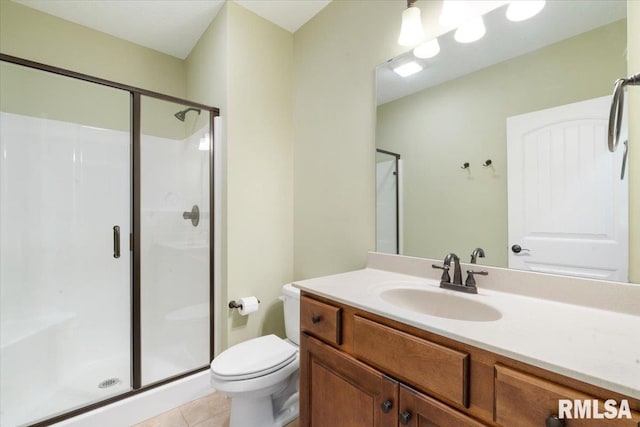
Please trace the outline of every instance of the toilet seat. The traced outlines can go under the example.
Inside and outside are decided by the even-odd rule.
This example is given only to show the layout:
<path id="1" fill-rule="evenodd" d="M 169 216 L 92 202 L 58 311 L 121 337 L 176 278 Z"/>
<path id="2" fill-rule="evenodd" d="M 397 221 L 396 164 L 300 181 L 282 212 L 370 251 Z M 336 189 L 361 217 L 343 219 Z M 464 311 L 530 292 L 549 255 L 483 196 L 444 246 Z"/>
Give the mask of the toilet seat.
<path id="1" fill-rule="evenodd" d="M 211 369 L 212 375 L 223 381 L 240 381 L 264 376 L 281 369 L 296 360 L 298 349 L 275 335 L 268 335 L 249 340 L 233 346 L 223 352 L 211 362 Z"/>

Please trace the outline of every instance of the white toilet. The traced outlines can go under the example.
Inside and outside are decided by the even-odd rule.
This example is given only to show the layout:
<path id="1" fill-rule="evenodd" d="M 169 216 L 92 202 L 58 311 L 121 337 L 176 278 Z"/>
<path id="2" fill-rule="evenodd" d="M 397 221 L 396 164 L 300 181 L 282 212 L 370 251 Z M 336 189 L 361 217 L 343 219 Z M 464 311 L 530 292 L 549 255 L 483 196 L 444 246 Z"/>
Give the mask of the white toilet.
<path id="1" fill-rule="evenodd" d="M 233 346 L 218 355 L 211 363 L 211 384 L 213 388 L 226 394 L 231 398 L 231 408 L 230 427 L 281 427 L 294 420 L 298 415 L 299 363 L 298 345 L 299 341 L 299 328 L 300 290 L 287 283 L 283 288 L 284 314 L 287 339 L 282 339 L 273 334 L 249 340 Z"/>

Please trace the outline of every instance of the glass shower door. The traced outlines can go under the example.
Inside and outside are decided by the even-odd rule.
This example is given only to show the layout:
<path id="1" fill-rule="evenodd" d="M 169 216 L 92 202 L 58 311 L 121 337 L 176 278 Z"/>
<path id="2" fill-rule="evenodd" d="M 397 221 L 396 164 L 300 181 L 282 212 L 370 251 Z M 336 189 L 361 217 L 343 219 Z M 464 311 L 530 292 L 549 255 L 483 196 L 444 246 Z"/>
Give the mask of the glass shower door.
<path id="1" fill-rule="evenodd" d="M 0 425 L 7 426 L 28 424 L 131 390 L 131 350 L 131 259 L 129 247 L 131 216 L 131 172 L 130 96 L 127 92 L 13 64 L 2 62 L 0 68 Z"/>
<path id="2" fill-rule="evenodd" d="M 210 354 L 210 268 L 211 258 L 210 155 L 210 112 L 167 101 L 141 96 L 140 179 L 140 271 L 141 385 L 148 385 L 208 365 Z"/>

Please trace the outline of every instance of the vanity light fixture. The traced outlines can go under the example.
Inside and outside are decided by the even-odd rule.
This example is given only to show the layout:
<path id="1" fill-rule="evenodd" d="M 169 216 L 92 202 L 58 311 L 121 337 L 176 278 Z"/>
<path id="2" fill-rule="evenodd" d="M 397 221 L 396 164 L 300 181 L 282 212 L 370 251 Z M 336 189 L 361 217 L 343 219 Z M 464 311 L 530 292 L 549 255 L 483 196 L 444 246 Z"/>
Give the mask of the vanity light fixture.
<path id="1" fill-rule="evenodd" d="M 402 46 L 414 46 L 421 42 L 424 38 L 424 32 L 421 19 L 420 9 L 415 4 L 417 0 L 407 0 L 407 9 L 404 10 L 402 14 L 402 22 L 400 34 L 397 42 Z"/>
<path id="2" fill-rule="evenodd" d="M 456 31 L 454 35 L 455 40 L 461 43 L 469 43 L 477 41 L 485 35 L 486 31 L 483 20 L 482 16 L 478 16 L 471 19 L 460 26 Z"/>
<path id="3" fill-rule="evenodd" d="M 416 73 L 422 71 L 423 67 L 415 61 L 411 61 L 401 65 L 397 67 L 393 68 L 393 71 L 402 77 L 407 77 Z"/>
<path id="4" fill-rule="evenodd" d="M 523 21 L 532 17 L 539 13 L 543 9 L 545 5 L 545 0 L 514 0 L 510 2 L 506 14 L 507 18 L 511 21 Z"/>
<path id="5" fill-rule="evenodd" d="M 437 37 L 433 39 L 421 44 L 413 50 L 414 55 L 419 58 L 424 59 L 435 57 L 440 51 L 440 48 Z"/>

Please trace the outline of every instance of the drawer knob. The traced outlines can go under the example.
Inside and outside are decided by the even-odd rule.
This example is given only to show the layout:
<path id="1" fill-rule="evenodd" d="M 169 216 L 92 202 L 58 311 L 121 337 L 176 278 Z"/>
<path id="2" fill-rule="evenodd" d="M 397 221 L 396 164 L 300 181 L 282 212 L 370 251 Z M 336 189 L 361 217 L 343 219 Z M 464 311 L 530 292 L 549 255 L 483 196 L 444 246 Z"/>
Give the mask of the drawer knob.
<path id="1" fill-rule="evenodd" d="M 393 406 L 392 402 L 389 400 L 387 400 L 381 404 L 381 408 L 384 414 L 385 413 L 389 413 Z"/>
<path id="2" fill-rule="evenodd" d="M 412 415 L 410 412 L 406 411 L 405 411 L 400 414 L 400 423 L 404 425 L 408 425 L 412 417 Z"/>
<path id="3" fill-rule="evenodd" d="M 316 315 L 315 315 L 311 317 L 311 320 L 313 324 L 317 324 L 318 323 L 321 321 L 321 317 Z"/>
<path id="4" fill-rule="evenodd" d="M 548 427 L 563 427 L 565 426 L 565 422 L 556 415 L 554 414 L 555 415 L 550 415 L 545 421 L 545 426 Z"/>

